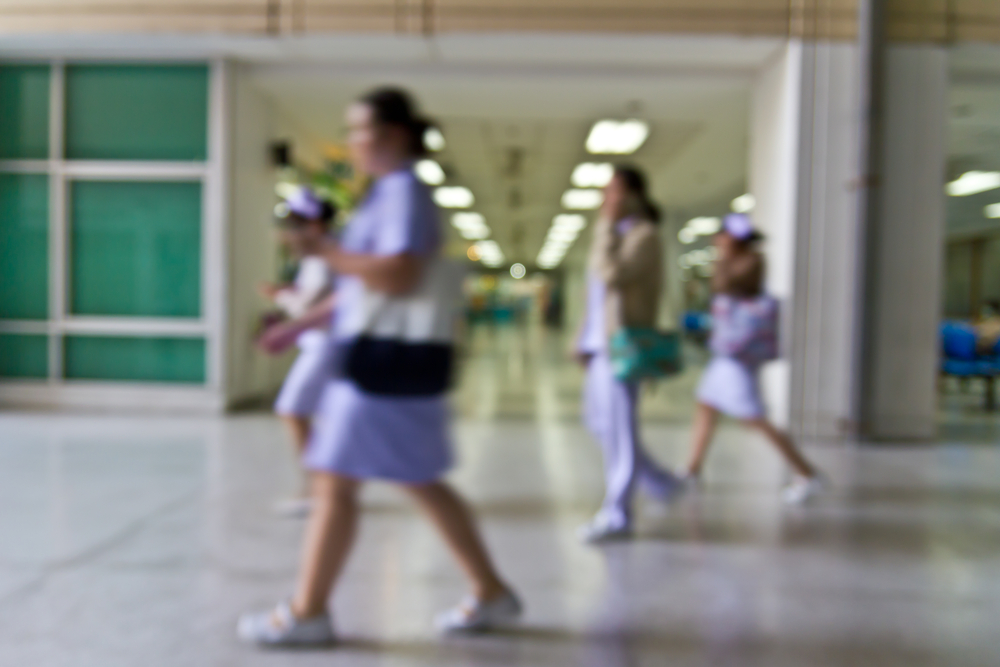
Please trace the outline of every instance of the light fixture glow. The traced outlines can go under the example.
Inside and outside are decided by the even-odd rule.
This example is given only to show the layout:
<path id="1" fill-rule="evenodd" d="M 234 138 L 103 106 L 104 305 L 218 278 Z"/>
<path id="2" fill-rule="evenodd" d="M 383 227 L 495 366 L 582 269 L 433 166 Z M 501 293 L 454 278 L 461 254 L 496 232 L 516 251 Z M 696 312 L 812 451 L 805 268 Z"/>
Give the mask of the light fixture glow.
<path id="1" fill-rule="evenodd" d="M 571 189 L 564 192 L 561 201 L 563 207 L 572 210 L 590 210 L 598 208 L 603 201 L 603 194 L 600 190 L 592 189 Z"/>
<path id="2" fill-rule="evenodd" d="M 698 234 L 693 230 L 688 227 L 683 227 L 678 233 L 678 238 L 681 243 L 687 245 L 695 242 L 698 238 Z"/>
<path id="3" fill-rule="evenodd" d="M 471 240 L 478 240 L 488 238 L 491 232 L 482 215 L 475 212 L 459 212 L 452 215 L 451 222 L 452 226 L 459 230 L 460 234 L 464 239 Z"/>
<path id="4" fill-rule="evenodd" d="M 995 172 L 970 171 L 963 174 L 957 179 L 947 184 L 946 189 L 947 194 L 951 196 L 968 196 L 1000 187 L 1000 172 Z"/>
<path id="5" fill-rule="evenodd" d="M 443 150 L 446 144 L 445 139 L 443 135 L 438 128 L 430 127 L 425 132 L 423 138 L 424 146 L 430 151 L 435 152 Z"/>
<path id="6" fill-rule="evenodd" d="M 985 217 L 989 218 L 994 219 L 1000 218 L 1000 202 L 991 204 L 984 207 L 984 213 Z"/>
<path id="7" fill-rule="evenodd" d="M 467 251 L 467 256 L 469 260 L 474 261 L 479 261 L 482 257 L 481 253 L 476 245 L 471 245 Z"/>
<path id="8" fill-rule="evenodd" d="M 519 280 L 525 277 L 527 271 L 523 264 L 519 263 L 514 263 L 510 268 L 510 274 L 514 279 Z"/>
<path id="9" fill-rule="evenodd" d="M 571 243 L 577 239 L 578 232 L 571 230 L 552 227 L 548 233 L 547 238 L 552 241 Z"/>
<path id="10" fill-rule="evenodd" d="M 445 180 L 446 176 L 444 171 L 440 165 L 435 161 L 430 159 L 424 159 L 417 162 L 414 167 L 415 172 L 420 180 L 429 185 L 441 185 Z"/>
<path id="11" fill-rule="evenodd" d="M 700 236 L 707 236 L 717 233 L 721 228 L 721 220 L 717 217 L 697 217 L 688 221 L 686 227 L 691 230 L 696 234 Z"/>
<path id="12" fill-rule="evenodd" d="M 276 195 L 284 199 L 290 199 L 296 196 L 301 189 L 301 185 L 285 181 L 275 183 L 275 191 Z"/>
<path id="13" fill-rule="evenodd" d="M 452 186 L 448 187 L 439 187 L 434 190 L 434 201 L 440 206 L 446 208 L 467 208 L 473 205 L 475 200 L 472 192 L 467 188 L 460 186 Z"/>
<path id="14" fill-rule="evenodd" d="M 749 213 L 754 209 L 756 202 L 755 198 L 751 193 L 747 193 L 735 198 L 731 202 L 731 211 L 738 213 Z"/>
<path id="15" fill-rule="evenodd" d="M 612 179 L 614 172 L 614 166 L 610 163 L 592 163 L 588 162 L 577 165 L 571 175 L 571 182 L 574 186 L 579 188 L 600 187 L 606 186 Z"/>
<path id="16" fill-rule="evenodd" d="M 649 133 L 648 125 L 644 121 L 632 119 L 623 121 L 609 120 L 602 120 L 595 123 L 590 132 L 586 141 L 586 149 L 593 154 L 629 154 L 634 152 L 644 143 Z"/>
<path id="17" fill-rule="evenodd" d="M 552 228 L 565 229 L 576 231 L 580 231 L 586 227 L 586 218 L 580 214 L 559 214 L 553 219 Z"/>

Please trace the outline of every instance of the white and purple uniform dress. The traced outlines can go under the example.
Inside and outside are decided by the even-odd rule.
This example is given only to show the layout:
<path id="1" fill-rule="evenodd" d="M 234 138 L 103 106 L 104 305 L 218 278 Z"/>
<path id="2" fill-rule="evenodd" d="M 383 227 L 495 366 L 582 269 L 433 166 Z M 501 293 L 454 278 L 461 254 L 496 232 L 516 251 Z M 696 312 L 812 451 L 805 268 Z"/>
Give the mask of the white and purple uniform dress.
<path id="1" fill-rule="evenodd" d="M 430 483 L 438 479 L 451 467 L 453 458 L 449 430 L 449 413 L 445 396 L 419 397 L 386 397 L 365 393 L 349 380 L 336 377 L 328 382 L 321 401 L 311 439 L 304 457 L 305 468 L 361 479 L 375 478 L 410 484 Z M 430 258 L 440 251 L 441 239 L 438 211 L 427 189 L 408 167 L 379 178 L 347 226 L 341 240 L 342 248 L 347 252 L 388 256 L 406 253 Z M 337 281 L 337 304 L 331 336 L 336 343 L 346 341 L 349 337 L 338 329 L 338 323 L 349 319 L 346 315 L 362 305 L 363 285 L 356 276 L 340 276 Z"/>
<path id="2" fill-rule="evenodd" d="M 713 328 L 709 344 L 713 356 L 705 370 L 696 393 L 698 401 L 734 418 L 747 420 L 764 418 L 766 414 L 759 387 L 758 372 L 762 364 L 777 357 L 777 338 L 778 304 L 774 298 L 764 295 L 752 298 L 740 298 L 722 294 L 714 296 L 712 303 Z"/>
<path id="3" fill-rule="evenodd" d="M 639 399 L 639 382 L 622 382 L 615 378 L 608 354 L 608 338 L 604 313 L 606 285 L 592 269 L 588 274 L 586 313 L 580 337 L 577 342 L 577 351 L 591 356 L 586 373 L 582 406 L 584 423 L 601 445 L 604 462 L 606 491 L 600 514 L 614 528 L 628 526 L 631 521 L 631 499 L 637 483 L 653 496 L 664 497 L 672 490 L 675 481 L 672 475 L 654 462 L 646 452 L 641 442 L 637 414 Z M 619 231 L 624 233 L 628 220 L 619 223 Z"/>
<path id="4" fill-rule="evenodd" d="M 324 328 L 314 328 L 303 332 L 296 341 L 300 351 L 286 377 L 275 403 L 274 410 L 278 415 L 287 416 L 310 417 L 316 412 L 323 391 L 330 377 L 331 351 L 328 331 Z M 332 275 L 324 259 L 306 256 L 300 261 L 293 288 L 280 291 L 274 301 L 291 317 L 299 317 L 331 288 Z"/>

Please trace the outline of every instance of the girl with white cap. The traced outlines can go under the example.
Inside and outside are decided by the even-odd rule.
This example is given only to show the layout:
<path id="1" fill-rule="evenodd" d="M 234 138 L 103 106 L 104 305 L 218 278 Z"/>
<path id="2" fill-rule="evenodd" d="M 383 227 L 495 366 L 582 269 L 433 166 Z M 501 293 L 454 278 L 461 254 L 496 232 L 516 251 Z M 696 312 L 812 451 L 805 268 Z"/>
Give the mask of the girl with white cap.
<path id="1" fill-rule="evenodd" d="M 778 301 L 764 293 L 764 258 L 755 246 L 762 237 L 746 214 L 730 214 L 725 217 L 722 230 L 714 237 L 714 244 L 718 252 L 712 284 L 715 295 L 712 301 L 713 327 L 709 345 L 713 356 L 706 368 L 696 393 L 697 403 L 693 433 L 693 449 L 685 477 L 690 483 L 697 483 L 712 437 L 719 412 L 735 418 L 764 435 L 784 457 L 795 473 L 795 480 L 783 490 L 782 498 L 788 504 L 802 504 L 821 490 L 820 479 L 815 469 L 803 456 L 788 435 L 779 430 L 767 419 L 759 388 L 759 368 L 767 361 L 778 358 Z"/>
<path id="2" fill-rule="evenodd" d="M 427 512 L 469 580 L 473 591 L 461 604 L 437 617 L 438 628 L 444 632 L 478 631 L 516 620 L 522 605 L 494 567 L 466 503 L 442 478 L 452 464 L 448 408 L 443 389 L 426 395 L 394 396 L 367 390 L 346 362 L 344 374 L 328 382 L 304 462 L 313 475 L 313 505 L 307 526 L 298 581 L 293 599 L 265 612 L 242 616 L 237 631 L 244 640 L 268 646 L 321 645 L 335 640 L 327 599 L 339 579 L 354 542 L 360 512 L 358 495 L 365 481 L 376 479 L 394 482 Z M 379 89 L 361 98 L 347 110 L 348 144 L 357 170 L 374 178 L 374 183 L 345 230 L 340 245 L 327 242 L 319 249 L 337 273 L 337 304 L 332 334 L 338 353 L 363 339 L 352 339 L 349 326 L 365 308 L 367 294 L 403 297 L 418 290 L 426 270 L 434 264 L 442 243 L 438 212 L 427 188 L 414 176 L 413 163 L 423 152 L 423 135 L 430 125 L 416 114 L 408 94 L 396 89 Z"/>
<path id="3" fill-rule="evenodd" d="M 260 285 L 260 292 L 282 310 L 290 319 L 268 329 L 259 341 L 259 346 L 271 353 L 281 352 L 293 339 L 301 351 L 288 373 L 275 403 L 274 410 L 286 425 L 299 457 L 303 454 L 309 439 L 312 419 L 330 374 L 331 350 L 327 328 L 333 305 L 332 290 L 333 275 L 325 259 L 308 251 L 328 235 L 336 211 L 330 203 L 321 200 L 307 187 L 298 187 L 275 208 L 284 243 L 300 262 L 292 285 Z M 308 496 L 280 502 L 277 508 L 280 513 L 300 517 L 309 511 Z"/>

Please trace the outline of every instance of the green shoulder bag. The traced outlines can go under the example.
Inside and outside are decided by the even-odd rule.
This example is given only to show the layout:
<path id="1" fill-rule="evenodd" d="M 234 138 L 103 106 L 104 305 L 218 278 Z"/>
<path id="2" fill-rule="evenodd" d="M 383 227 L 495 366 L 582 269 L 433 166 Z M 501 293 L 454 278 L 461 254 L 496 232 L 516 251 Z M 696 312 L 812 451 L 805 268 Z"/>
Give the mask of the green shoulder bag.
<path id="1" fill-rule="evenodd" d="M 672 331 L 666 332 L 644 327 L 622 327 L 610 339 L 610 358 L 614 375 L 620 381 L 634 381 L 661 378 L 677 374 L 682 370 L 681 340 L 678 333 Z"/>

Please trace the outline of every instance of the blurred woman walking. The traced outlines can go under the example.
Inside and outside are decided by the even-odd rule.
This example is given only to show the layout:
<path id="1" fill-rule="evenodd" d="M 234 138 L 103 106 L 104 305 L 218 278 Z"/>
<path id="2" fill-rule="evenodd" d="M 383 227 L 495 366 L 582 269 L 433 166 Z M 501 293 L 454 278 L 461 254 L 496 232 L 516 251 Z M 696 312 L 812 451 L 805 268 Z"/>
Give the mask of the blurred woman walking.
<path id="1" fill-rule="evenodd" d="M 577 358 L 586 369 L 583 411 L 586 424 L 602 447 L 606 488 L 602 507 L 592 520 L 580 529 L 580 539 L 592 543 L 627 538 L 632 532 L 632 496 L 637 485 L 654 497 L 663 500 L 669 500 L 680 486 L 673 475 L 653 461 L 642 445 L 637 416 L 639 397 L 639 382 L 616 379 L 609 354 L 609 340 L 624 327 L 652 328 L 656 325 L 662 285 L 662 248 L 657 229 L 659 211 L 648 197 L 646 180 L 641 172 L 631 167 L 618 167 L 604 192 L 604 201 L 595 228 L 589 263 L 586 314 L 576 345 Z"/>
<path id="2" fill-rule="evenodd" d="M 409 344 L 359 335 L 356 325 L 377 317 L 379 309 L 421 290 L 438 260 L 442 242 L 437 210 L 426 187 L 413 175 L 413 161 L 423 153 L 423 136 L 430 124 L 418 116 L 407 93 L 396 89 L 379 89 L 361 98 L 347 110 L 348 143 L 356 169 L 375 179 L 370 191 L 346 229 L 340 246 L 327 242 L 321 251 L 338 275 L 336 312 L 333 327 L 342 376 L 328 383 L 319 410 L 319 417 L 304 460 L 313 477 L 313 506 L 307 526 L 297 587 L 290 602 L 241 618 L 237 631 L 244 640 L 270 646 L 322 644 L 335 640 L 327 601 L 343 570 L 354 541 L 359 517 L 358 495 L 365 481 L 375 479 L 395 482 L 427 512 L 470 581 L 472 590 L 467 600 L 436 618 L 438 629 L 447 632 L 485 630 L 517 619 L 522 605 L 494 567 L 467 505 L 442 478 L 452 462 L 444 386 L 438 382 L 447 370 L 439 346 Z"/>
<path id="3" fill-rule="evenodd" d="M 712 303 L 713 327 L 709 345 L 713 356 L 705 370 L 697 392 L 697 405 L 694 423 L 692 452 L 685 477 L 690 483 L 697 483 L 710 445 L 719 413 L 738 419 L 767 438 L 795 471 L 795 479 L 783 490 L 782 497 L 787 504 L 802 504 L 818 493 L 822 485 L 816 470 L 804 457 L 790 438 L 767 419 L 759 387 L 759 369 L 765 362 L 778 357 L 778 302 L 764 292 L 765 263 L 755 246 L 763 237 L 755 230 L 749 217 L 743 214 L 730 214 L 724 219 L 723 228 L 713 239 L 718 253 L 712 283 L 715 294 Z"/>

